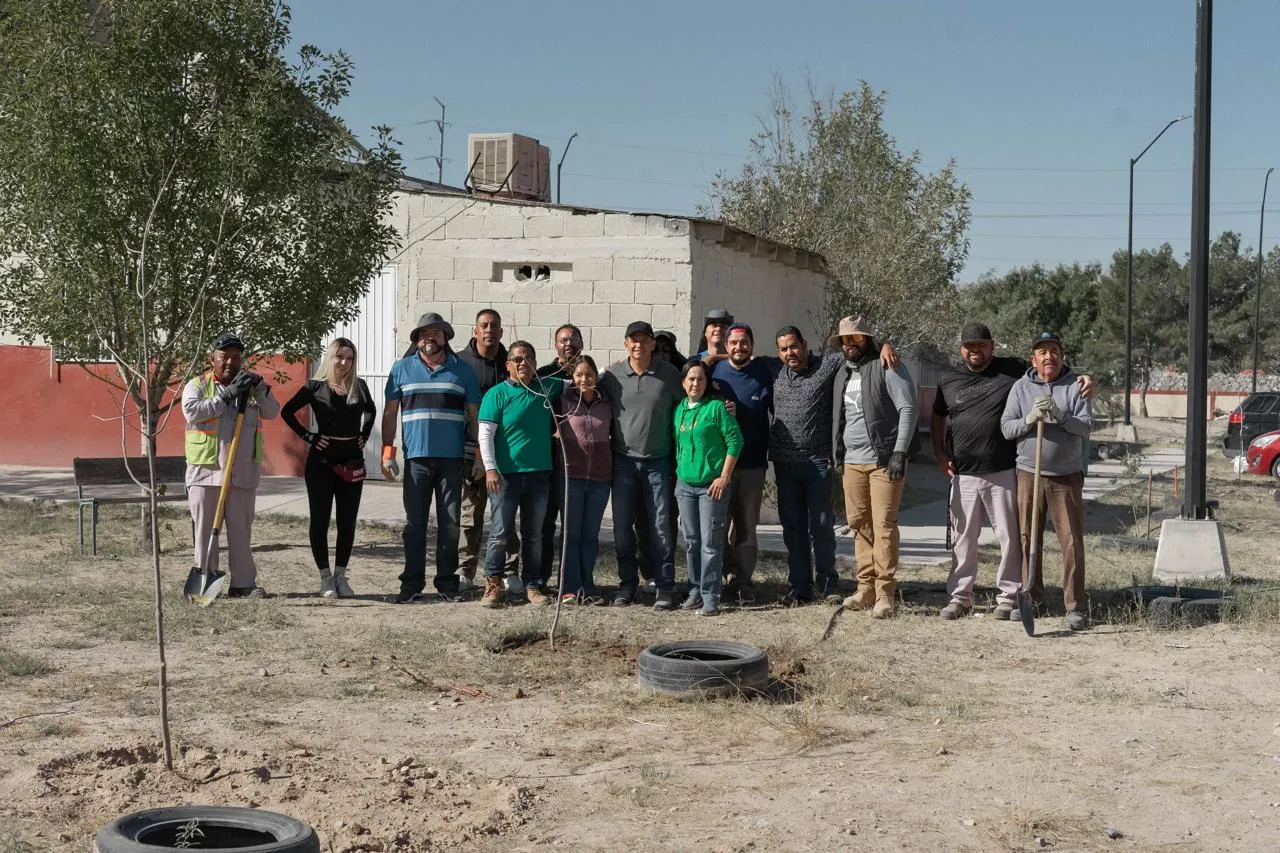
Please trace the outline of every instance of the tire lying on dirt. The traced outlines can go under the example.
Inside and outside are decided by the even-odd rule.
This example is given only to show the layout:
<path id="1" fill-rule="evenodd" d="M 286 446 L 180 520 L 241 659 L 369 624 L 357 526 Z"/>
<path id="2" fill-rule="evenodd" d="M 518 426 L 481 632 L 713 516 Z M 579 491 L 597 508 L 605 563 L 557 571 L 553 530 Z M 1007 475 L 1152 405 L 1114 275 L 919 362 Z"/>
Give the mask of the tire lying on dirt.
<path id="1" fill-rule="evenodd" d="M 729 641 L 699 640 L 655 644 L 641 652 L 638 659 L 640 684 L 658 693 L 681 698 L 699 698 L 709 696 L 761 695 L 769 685 L 768 659 L 761 650 L 751 645 Z"/>
<path id="2" fill-rule="evenodd" d="M 1220 597 L 1192 599 L 1169 597 L 1165 596 L 1152 599 L 1146 603 L 1146 616 L 1148 621 L 1155 625 L 1168 628 L 1177 627 L 1196 627 L 1220 621 L 1223 613 L 1230 605 L 1233 600 Z"/>
<path id="3" fill-rule="evenodd" d="M 250 808 L 214 806 L 182 806 L 150 809 L 125 815 L 114 820 L 99 830 L 95 842 L 95 853 L 155 853 L 166 850 L 197 849 L 215 849 L 261 853 L 320 853 L 320 842 L 313 828 L 289 816 Z"/>

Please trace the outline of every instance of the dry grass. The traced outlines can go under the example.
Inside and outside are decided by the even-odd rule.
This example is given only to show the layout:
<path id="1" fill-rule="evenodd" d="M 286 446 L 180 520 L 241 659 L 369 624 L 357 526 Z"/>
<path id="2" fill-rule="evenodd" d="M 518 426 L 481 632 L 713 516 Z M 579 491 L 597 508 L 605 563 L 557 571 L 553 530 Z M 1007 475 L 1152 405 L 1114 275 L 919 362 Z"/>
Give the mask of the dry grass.
<path id="1" fill-rule="evenodd" d="M 55 667 L 45 659 L 6 647 L 0 647 L 0 680 L 7 678 L 20 678 L 45 675 L 54 671 Z"/>
<path id="2" fill-rule="evenodd" d="M 1093 819 L 1045 809 L 1037 805 L 1014 805 L 1003 815 L 982 821 L 982 827 L 1000 849 L 1014 853 L 1043 849 L 1090 851 L 1107 848 L 1115 843 L 1106 837 L 1105 828 Z"/>

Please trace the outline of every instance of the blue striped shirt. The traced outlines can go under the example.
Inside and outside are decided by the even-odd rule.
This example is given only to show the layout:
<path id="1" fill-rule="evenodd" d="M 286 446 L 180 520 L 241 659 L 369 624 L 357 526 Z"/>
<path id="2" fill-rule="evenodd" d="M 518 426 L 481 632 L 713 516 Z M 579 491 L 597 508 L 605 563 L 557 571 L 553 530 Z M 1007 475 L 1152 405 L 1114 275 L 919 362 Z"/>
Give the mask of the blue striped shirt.
<path id="1" fill-rule="evenodd" d="M 481 399 L 480 383 L 473 369 L 450 353 L 438 368 L 432 369 L 416 353 L 394 362 L 388 377 L 385 390 L 385 400 L 400 402 L 402 443 L 405 458 L 462 458 L 464 454 L 466 417 L 466 405 L 479 403 Z"/>

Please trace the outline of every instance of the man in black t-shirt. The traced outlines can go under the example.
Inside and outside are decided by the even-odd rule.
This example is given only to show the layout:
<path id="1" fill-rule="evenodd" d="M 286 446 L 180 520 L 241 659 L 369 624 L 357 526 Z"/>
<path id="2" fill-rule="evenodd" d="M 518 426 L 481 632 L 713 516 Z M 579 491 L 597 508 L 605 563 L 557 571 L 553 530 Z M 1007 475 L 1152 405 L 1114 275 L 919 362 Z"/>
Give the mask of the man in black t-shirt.
<path id="1" fill-rule="evenodd" d="M 963 365 L 947 370 L 939 381 L 931 421 L 931 438 L 938 467 L 953 480 L 950 497 L 954 552 L 947 588 L 952 601 L 940 612 L 944 620 L 955 620 L 972 613 L 978 565 L 979 538 L 984 519 L 989 520 L 996 534 L 1002 556 L 997 570 L 997 604 L 993 616 L 1007 621 L 1014 611 L 1022 574 L 1016 495 L 1016 446 L 1001 433 L 1000 421 L 1010 389 L 1027 371 L 1029 363 L 1017 358 L 994 356 L 994 341 L 987 325 L 970 322 L 962 328 L 960 352 Z M 1082 394 L 1087 398 L 1093 396 L 1093 379 L 1081 376 Z"/>

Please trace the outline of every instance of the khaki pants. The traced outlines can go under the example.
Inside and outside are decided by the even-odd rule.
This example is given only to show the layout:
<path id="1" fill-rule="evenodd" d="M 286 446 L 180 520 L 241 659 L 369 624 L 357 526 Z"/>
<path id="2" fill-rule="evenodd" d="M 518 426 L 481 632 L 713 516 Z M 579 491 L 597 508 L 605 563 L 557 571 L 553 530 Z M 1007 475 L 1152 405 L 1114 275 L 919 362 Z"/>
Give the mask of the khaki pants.
<path id="1" fill-rule="evenodd" d="M 482 561 L 487 548 L 487 538 L 483 534 L 485 512 L 488 501 L 488 495 L 483 476 L 478 481 L 467 475 L 472 471 L 471 465 L 463 464 L 461 517 L 461 544 L 459 556 L 459 572 L 474 581 L 477 571 L 477 567 Z M 507 538 L 505 571 L 519 575 L 520 541 L 514 527 Z M 473 463 L 479 468 L 479 463 Z"/>
<path id="2" fill-rule="evenodd" d="M 727 521 L 725 528 L 726 533 L 724 570 L 726 575 L 735 575 L 737 584 L 751 584 L 758 559 L 757 526 L 759 521 L 766 471 L 765 467 L 748 469 L 735 469 L 732 476 Z"/>
<path id="3" fill-rule="evenodd" d="M 1052 520 L 1062 553 L 1064 605 L 1067 611 L 1088 609 L 1085 590 L 1085 561 L 1083 537 L 1083 516 L 1082 493 L 1084 476 L 1082 472 L 1060 476 L 1042 475 L 1040 479 L 1040 513 L 1038 529 L 1031 528 L 1033 473 L 1019 469 L 1017 473 L 1017 496 L 1021 543 L 1024 561 L 1023 577 L 1032 598 L 1038 602 L 1043 601 L 1043 543 L 1046 515 Z M 1039 557 L 1033 578 L 1027 578 L 1030 542 L 1033 534 L 1036 538 L 1036 550 Z"/>
<path id="4" fill-rule="evenodd" d="M 886 469 L 872 464 L 845 464 L 842 469 L 846 516 L 856 543 L 858 589 L 874 586 L 877 601 L 892 601 L 896 590 L 896 571 L 899 555 L 898 509 L 906 478 L 890 481 Z"/>
<path id="5" fill-rule="evenodd" d="M 251 529 L 255 513 L 256 489 L 237 488 L 233 484 L 229 489 L 225 507 L 221 538 L 228 553 L 230 586 L 236 588 L 250 588 L 256 586 L 256 568 L 251 549 Z M 187 491 L 189 506 L 195 529 L 195 562 L 203 567 L 211 536 L 220 490 L 220 486 L 190 486 Z M 213 552 L 208 568 L 215 571 L 219 565 L 219 553 Z"/>

